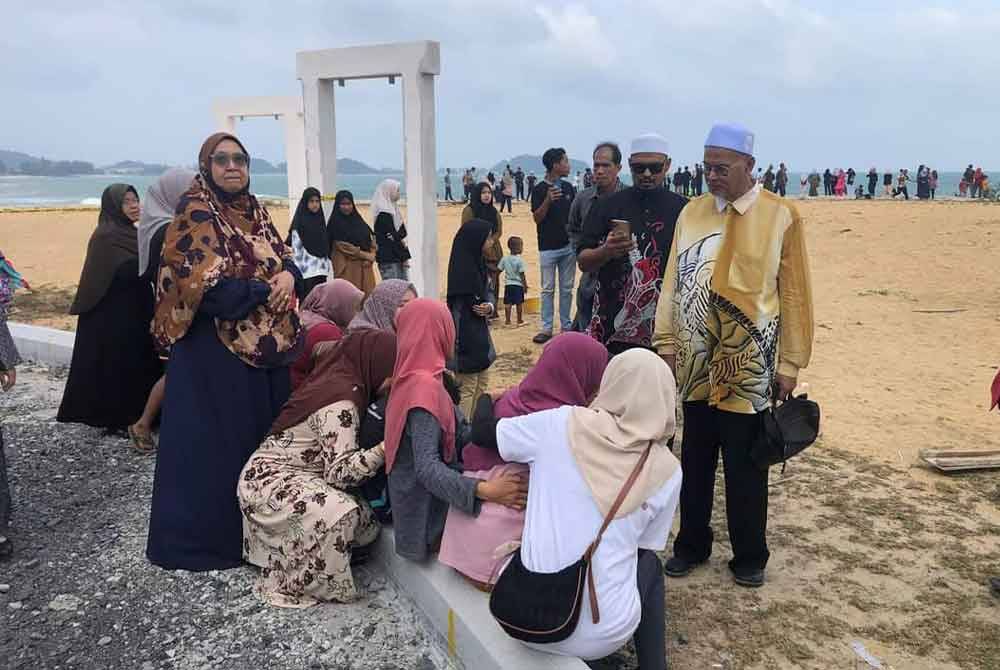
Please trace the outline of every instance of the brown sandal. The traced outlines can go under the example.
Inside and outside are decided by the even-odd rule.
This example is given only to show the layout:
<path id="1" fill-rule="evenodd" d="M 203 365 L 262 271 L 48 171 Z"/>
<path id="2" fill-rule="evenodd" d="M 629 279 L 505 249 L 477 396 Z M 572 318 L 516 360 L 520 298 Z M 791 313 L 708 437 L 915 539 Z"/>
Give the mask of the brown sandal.
<path id="1" fill-rule="evenodd" d="M 151 454 L 156 452 L 156 445 L 151 434 L 141 434 L 135 430 L 134 426 L 128 426 L 128 432 L 131 447 L 138 452 L 144 454 Z"/>

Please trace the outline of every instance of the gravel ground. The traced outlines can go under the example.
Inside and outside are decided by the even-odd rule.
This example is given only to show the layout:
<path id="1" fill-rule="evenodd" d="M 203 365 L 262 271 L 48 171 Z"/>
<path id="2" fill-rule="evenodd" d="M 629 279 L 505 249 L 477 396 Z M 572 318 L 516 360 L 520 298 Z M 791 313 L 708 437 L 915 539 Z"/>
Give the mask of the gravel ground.
<path id="1" fill-rule="evenodd" d="M 0 399 L 14 501 L 13 537 L 15 558 L 0 566 L 0 665 L 10 669 L 119 668 L 133 670 L 222 668 L 227 669 L 456 670 L 441 640 L 405 595 L 375 567 L 361 567 L 354 572 L 364 597 L 356 603 L 319 606 L 302 611 L 276 609 L 259 602 L 251 593 L 252 568 L 206 573 L 167 572 L 147 563 L 144 553 L 154 460 L 131 452 L 124 440 L 101 436 L 101 431 L 83 426 L 57 424 L 54 419 L 64 384 L 65 371 L 26 366 L 18 369 L 18 386 Z"/>

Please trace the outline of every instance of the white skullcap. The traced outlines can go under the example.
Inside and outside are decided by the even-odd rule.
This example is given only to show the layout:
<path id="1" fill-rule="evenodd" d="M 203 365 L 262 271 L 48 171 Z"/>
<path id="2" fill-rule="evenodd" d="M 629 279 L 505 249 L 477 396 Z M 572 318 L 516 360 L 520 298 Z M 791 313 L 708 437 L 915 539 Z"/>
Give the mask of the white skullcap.
<path id="1" fill-rule="evenodd" d="M 713 147 L 727 149 L 752 156 L 754 148 L 754 134 L 748 129 L 742 125 L 730 123 L 720 123 L 713 126 L 705 142 L 705 147 Z"/>
<path id="2" fill-rule="evenodd" d="M 648 133 L 635 137 L 631 144 L 630 154 L 643 153 L 657 153 L 665 155 L 669 155 L 669 146 L 667 140 L 657 133 Z"/>

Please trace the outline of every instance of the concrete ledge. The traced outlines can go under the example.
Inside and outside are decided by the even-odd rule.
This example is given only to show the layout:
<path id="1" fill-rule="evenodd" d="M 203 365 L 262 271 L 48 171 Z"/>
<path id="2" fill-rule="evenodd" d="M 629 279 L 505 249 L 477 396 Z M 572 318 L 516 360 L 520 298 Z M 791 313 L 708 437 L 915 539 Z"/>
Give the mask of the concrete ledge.
<path id="1" fill-rule="evenodd" d="M 13 322 L 8 322 L 9 328 L 16 346 L 22 358 L 26 360 L 53 366 L 61 366 L 68 367 L 71 363 L 73 348 L 75 340 L 75 333 L 56 329 Z"/>
<path id="2" fill-rule="evenodd" d="M 449 648 L 469 670 L 587 670 L 586 664 L 579 659 L 542 653 L 529 648 L 506 635 L 495 622 L 489 612 L 487 595 L 473 588 L 451 569 L 435 560 L 422 564 L 414 563 L 396 555 L 394 548 L 394 536 L 391 528 L 383 528 L 373 556 L 402 590 L 408 593 L 439 633 L 447 640 Z"/>

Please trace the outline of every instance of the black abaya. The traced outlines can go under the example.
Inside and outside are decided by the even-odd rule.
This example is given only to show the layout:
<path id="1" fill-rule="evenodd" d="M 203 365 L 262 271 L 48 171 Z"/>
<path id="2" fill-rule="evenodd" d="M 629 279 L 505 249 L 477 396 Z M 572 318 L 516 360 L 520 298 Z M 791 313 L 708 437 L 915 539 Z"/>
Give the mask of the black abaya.
<path id="1" fill-rule="evenodd" d="M 57 417 L 59 422 L 80 423 L 112 430 L 121 430 L 133 424 L 142 415 L 149 392 L 162 374 L 162 364 L 154 350 L 150 327 L 153 311 L 153 296 L 149 283 L 138 276 L 138 260 L 134 258 L 119 265 L 109 288 L 95 306 L 79 316 L 70 371 Z"/>

